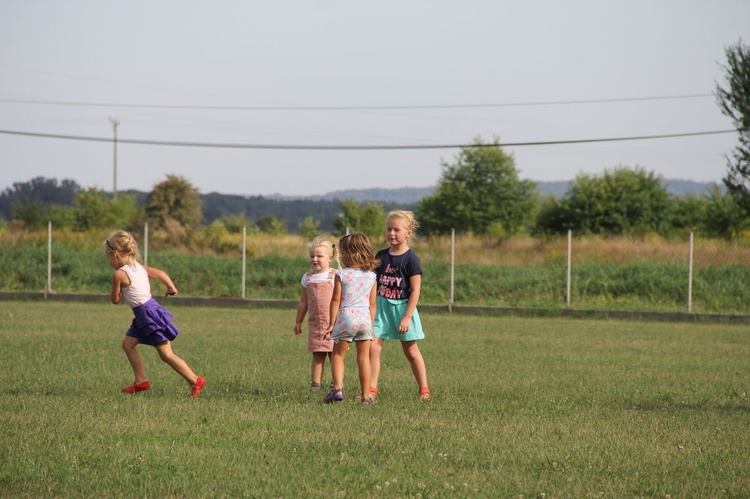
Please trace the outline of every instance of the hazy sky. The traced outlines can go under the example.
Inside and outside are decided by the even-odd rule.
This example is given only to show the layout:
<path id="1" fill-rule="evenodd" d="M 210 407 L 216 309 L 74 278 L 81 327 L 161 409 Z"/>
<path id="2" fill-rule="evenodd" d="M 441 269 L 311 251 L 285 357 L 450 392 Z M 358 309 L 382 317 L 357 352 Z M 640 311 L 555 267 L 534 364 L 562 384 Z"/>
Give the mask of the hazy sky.
<path id="1" fill-rule="evenodd" d="M 666 0 L 390 1 L 317 1 L 1 0 L 0 5 L 0 131 L 112 139 L 114 118 L 120 140 L 268 146 L 468 145 L 476 137 L 508 143 L 594 139 L 732 130 L 732 122 L 720 113 L 713 94 L 717 82 L 724 84 L 725 47 L 750 38 L 750 0 Z M 291 150 L 173 146 L 119 143 L 117 188 L 148 191 L 170 173 L 185 177 L 203 193 L 313 195 L 343 189 L 434 186 L 442 173 L 441 160 L 452 162 L 458 149 L 376 150 Z M 665 178 L 719 182 L 727 169 L 724 157 L 737 144 L 735 133 L 692 137 L 569 145 L 508 146 L 503 149 L 514 155 L 521 177 L 536 180 L 570 180 L 582 172 L 597 174 L 619 165 L 640 166 Z M 113 143 L 24 136 L 0 133 L 0 190 L 38 176 L 74 180 L 82 186 L 113 190 Z"/>

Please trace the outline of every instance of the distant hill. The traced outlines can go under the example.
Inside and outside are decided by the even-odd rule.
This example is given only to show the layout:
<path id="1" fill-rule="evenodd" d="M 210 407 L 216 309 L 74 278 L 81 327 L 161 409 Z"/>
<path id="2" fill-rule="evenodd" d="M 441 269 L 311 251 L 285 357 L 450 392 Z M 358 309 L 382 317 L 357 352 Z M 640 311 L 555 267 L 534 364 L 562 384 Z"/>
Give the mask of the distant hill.
<path id="1" fill-rule="evenodd" d="M 334 191 L 321 195 L 298 197 L 275 194 L 268 196 L 269 198 L 284 201 L 301 199 L 330 201 L 345 200 L 351 199 L 357 202 L 374 201 L 379 201 L 393 203 L 397 203 L 412 204 L 417 202 L 425 196 L 433 193 L 436 187 L 403 187 L 394 189 L 376 188 L 353 190 L 344 190 Z"/>
<path id="2" fill-rule="evenodd" d="M 321 201 L 330 201 L 351 199 L 357 202 L 376 201 L 399 204 L 414 204 L 420 201 L 424 196 L 433 194 L 436 187 L 407 187 L 390 189 L 378 188 L 333 191 L 322 195 L 308 196 L 303 197 L 285 196 L 274 194 L 266 197 L 280 201 L 289 201 L 303 199 Z M 680 196 L 688 193 L 703 194 L 709 194 L 714 183 L 675 179 L 664 179 L 663 182 L 666 186 L 669 193 Z M 566 192 L 571 181 L 537 181 L 541 196 L 551 194 L 558 198 L 562 197 Z"/>

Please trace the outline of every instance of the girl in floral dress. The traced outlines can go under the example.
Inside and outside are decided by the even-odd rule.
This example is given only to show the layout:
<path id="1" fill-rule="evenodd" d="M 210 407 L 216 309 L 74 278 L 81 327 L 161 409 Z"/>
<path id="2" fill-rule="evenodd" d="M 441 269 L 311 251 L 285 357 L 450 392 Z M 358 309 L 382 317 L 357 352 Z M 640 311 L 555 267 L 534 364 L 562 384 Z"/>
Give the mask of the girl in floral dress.
<path id="1" fill-rule="evenodd" d="M 369 356 L 371 343 L 373 338 L 373 322 L 376 310 L 376 275 L 373 271 L 380 264 L 375 258 L 369 239 L 360 231 L 342 237 L 339 242 L 340 257 L 345 268 L 336 272 L 330 317 L 329 336 L 334 342 L 331 364 L 333 383 L 333 387 L 323 400 L 327 403 L 331 403 L 344 400 L 343 388 L 344 380 L 345 356 L 352 342 L 356 342 L 358 368 L 362 402 L 369 403 L 373 401 L 369 394 L 371 371 Z"/>

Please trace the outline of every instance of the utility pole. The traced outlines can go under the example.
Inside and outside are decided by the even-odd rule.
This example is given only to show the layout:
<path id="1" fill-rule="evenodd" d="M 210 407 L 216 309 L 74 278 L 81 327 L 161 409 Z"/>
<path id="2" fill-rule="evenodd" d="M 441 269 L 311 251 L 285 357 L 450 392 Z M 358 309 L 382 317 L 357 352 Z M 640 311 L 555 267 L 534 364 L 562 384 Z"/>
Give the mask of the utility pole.
<path id="1" fill-rule="evenodd" d="M 120 123 L 117 119 L 110 117 L 109 119 L 113 126 L 114 134 L 114 159 L 113 192 L 113 200 L 117 201 L 118 197 L 117 196 L 117 129 Z"/>

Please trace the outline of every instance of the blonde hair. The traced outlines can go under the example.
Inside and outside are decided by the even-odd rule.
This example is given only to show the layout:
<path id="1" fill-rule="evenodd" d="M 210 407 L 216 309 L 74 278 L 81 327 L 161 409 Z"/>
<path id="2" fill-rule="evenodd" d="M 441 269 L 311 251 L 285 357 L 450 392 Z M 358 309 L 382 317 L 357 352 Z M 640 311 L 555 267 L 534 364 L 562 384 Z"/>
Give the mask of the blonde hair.
<path id="1" fill-rule="evenodd" d="M 113 232 L 105 241 L 104 245 L 108 253 L 112 252 L 121 260 L 126 263 L 136 263 L 140 258 L 140 256 L 137 243 L 131 234 L 122 230 Z"/>
<path id="2" fill-rule="evenodd" d="M 414 216 L 413 211 L 399 210 L 391 210 L 386 217 L 386 223 L 391 220 L 396 219 L 403 228 L 411 232 L 411 234 L 407 240 L 408 242 L 412 241 L 416 237 L 415 235 L 416 229 L 418 229 L 420 225 Z"/>
<path id="3" fill-rule="evenodd" d="M 331 241 L 324 237 L 320 236 L 312 240 L 308 245 L 308 249 L 311 250 L 314 248 L 321 247 L 325 248 L 333 260 L 335 260 L 339 269 L 341 268 L 340 256 L 338 248 Z"/>
<path id="4" fill-rule="evenodd" d="M 364 233 L 360 232 L 355 232 L 344 236 L 339 241 L 339 246 L 342 260 L 347 260 L 343 262 L 349 266 L 368 271 L 376 269 L 381 263 L 375 258 L 370 241 Z"/>

